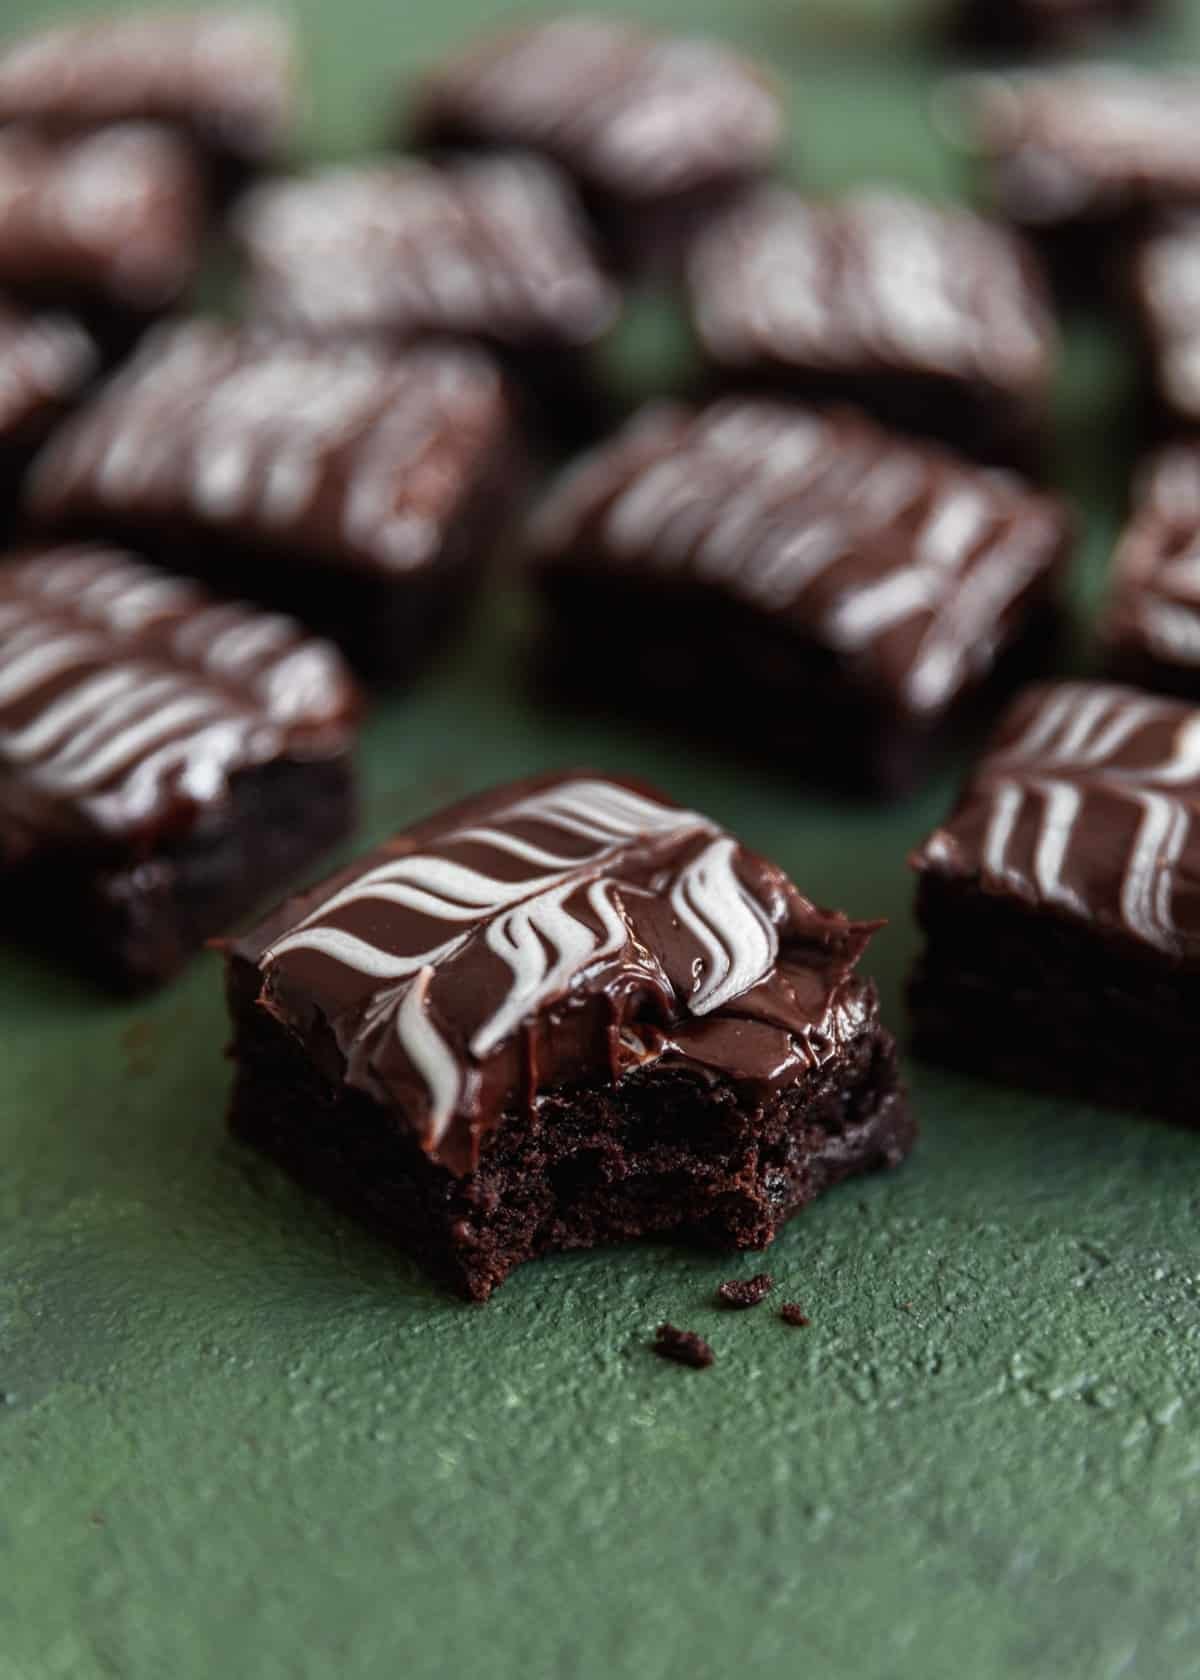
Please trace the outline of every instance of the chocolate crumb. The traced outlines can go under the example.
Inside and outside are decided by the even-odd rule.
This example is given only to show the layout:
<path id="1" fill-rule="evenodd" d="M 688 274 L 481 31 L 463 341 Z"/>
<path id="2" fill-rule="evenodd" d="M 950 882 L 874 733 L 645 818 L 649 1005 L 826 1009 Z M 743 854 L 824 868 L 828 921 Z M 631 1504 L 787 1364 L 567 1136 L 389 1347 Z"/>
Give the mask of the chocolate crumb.
<path id="1" fill-rule="evenodd" d="M 717 1303 L 728 1308 L 745 1309 L 759 1305 L 774 1288 L 774 1279 L 770 1274 L 761 1273 L 749 1279 L 728 1280 L 718 1287 L 716 1293 Z"/>
<path id="2" fill-rule="evenodd" d="M 794 1327 L 808 1327 L 811 1321 L 798 1303 L 790 1302 L 782 1304 L 780 1311 L 780 1317 L 787 1324 Z"/>
<path id="3" fill-rule="evenodd" d="M 697 1369 L 705 1368 L 714 1364 L 715 1356 L 710 1345 L 696 1333 L 681 1330 L 667 1323 L 658 1326 L 653 1351 L 661 1357 Z"/>

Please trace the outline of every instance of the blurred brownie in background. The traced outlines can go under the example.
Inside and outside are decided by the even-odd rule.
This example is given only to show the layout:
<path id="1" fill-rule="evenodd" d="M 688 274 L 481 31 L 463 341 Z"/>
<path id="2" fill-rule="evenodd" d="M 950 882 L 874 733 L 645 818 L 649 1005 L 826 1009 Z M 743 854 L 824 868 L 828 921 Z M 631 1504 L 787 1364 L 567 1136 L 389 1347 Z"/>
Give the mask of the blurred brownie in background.
<path id="1" fill-rule="evenodd" d="M 570 469 L 533 520 L 529 560 L 543 606 L 542 671 L 553 692 L 603 710 L 624 711 L 770 761 L 775 775 L 889 796 L 910 790 L 974 702 L 1044 661 L 1058 625 L 1057 585 L 1072 533 L 1061 505 L 1000 472 L 980 468 L 936 446 L 883 430 L 852 411 L 825 413 L 758 400 L 728 399 L 701 411 L 663 404 L 652 406 L 609 442 Z"/>
<path id="2" fill-rule="evenodd" d="M 943 439 L 965 454 L 1041 473 L 1044 468 L 1050 389 L 1058 336 L 1037 262 L 1020 238 L 970 213 L 881 190 L 865 190 L 835 201 L 810 201 L 783 187 L 767 185 L 719 218 L 697 239 L 688 263 L 690 310 L 696 333 L 715 379 L 733 387 L 764 386 L 807 401 L 850 400 L 890 425 Z"/>
<path id="3" fill-rule="evenodd" d="M 16 516 L 24 473 L 37 450 L 52 429 L 78 402 L 100 363 L 95 341 L 77 320 L 57 312 L 31 312 L 0 295 L 0 533 L 6 532 Z"/>
<path id="4" fill-rule="evenodd" d="M 524 148 L 549 156 L 573 178 L 614 266 L 633 271 L 672 269 L 695 226 L 775 165 L 785 141 L 784 113 L 779 97 L 765 73 L 714 40 L 656 36 L 628 19 L 582 15 L 532 23 L 478 43 L 430 74 L 419 89 L 407 134 L 422 148 Z"/>
<path id="5" fill-rule="evenodd" d="M 1088 65 L 1060 70 L 958 78 L 946 91 L 938 106 L 954 136 L 977 160 L 985 199 L 996 212 L 1036 238 L 1064 295 L 1094 299 L 1124 281 L 1128 251 L 1160 211 L 1200 204 L 1200 72 L 1151 72 L 1115 65 Z"/>
<path id="6" fill-rule="evenodd" d="M 1101 629 L 1110 673 L 1119 679 L 1200 701 L 1200 441 L 1175 443 L 1159 452 L 1139 475 L 1132 518 L 1117 547 L 1109 600 Z"/>
<path id="7" fill-rule="evenodd" d="M 1200 209 L 1161 217 L 1131 253 L 1129 294 L 1142 364 L 1145 419 L 1152 433 L 1200 432 Z"/>
<path id="8" fill-rule="evenodd" d="M 394 355 L 368 345 L 322 346 L 195 320 L 154 330 L 132 361 L 100 389 L 51 439 L 31 469 L 25 506 L 31 522 L 52 532 L 109 537 L 231 592 L 284 608 L 341 644 L 361 670 L 380 678 L 406 681 L 420 669 L 471 601 L 483 562 L 496 546 L 515 498 L 513 413 L 501 372 L 482 352 L 466 347 L 421 347 Z"/>
<path id="9" fill-rule="evenodd" d="M 289 619 L 211 597 L 196 585 L 99 546 L 27 550 L 0 560 L 0 927 L 119 987 L 143 987 L 167 980 L 209 937 L 229 928 L 282 880 L 309 867 L 350 830 L 354 808 L 351 758 L 361 702 L 338 652 Z"/>
<path id="10" fill-rule="evenodd" d="M 462 337 L 482 342 L 502 358 L 516 385 L 530 396 L 544 432 L 584 436 L 612 416 L 600 395 L 602 380 L 596 349 L 620 313 L 620 290 L 598 265 L 590 230 L 568 179 L 548 163 L 527 154 L 495 154 L 435 165 L 412 159 L 329 169 L 301 180 L 260 185 L 240 204 L 233 226 L 248 268 L 246 299 L 251 315 L 293 332 L 323 338 L 376 338 L 399 347 L 432 336 Z"/>
<path id="11" fill-rule="evenodd" d="M 26 122 L 57 133 L 70 133 L 128 120 L 152 120 L 175 127 L 196 145 L 210 164 L 210 179 L 218 189 L 229 189 L 250 173 L 279 162 L 289 150 L 297 117 L 296 55 L 290 27 L 280 13 L 213 10 L 193 13 L 137 12 L 62 23 L 0 43 L 0 122 Z"/>
<path id="12" fill-rule="evenodd" d="M 119 124 L 66 140 L 49 140 L 21 124 L 0 129 L 0 287 L 35 304 L 64 307 L 81 314 L 100 339 L 120 350 L 151 318 L 178 303 L 199 270 L 205 226 L 204 183 L 193 152 L 168 130 L 149 124 Z"/>

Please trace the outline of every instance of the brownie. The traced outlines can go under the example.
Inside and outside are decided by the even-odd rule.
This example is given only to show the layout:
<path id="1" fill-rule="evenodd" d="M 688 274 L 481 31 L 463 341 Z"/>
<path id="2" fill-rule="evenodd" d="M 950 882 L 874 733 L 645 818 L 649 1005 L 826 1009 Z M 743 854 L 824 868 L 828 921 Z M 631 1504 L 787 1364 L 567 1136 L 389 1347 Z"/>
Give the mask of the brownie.
<path id="1" fill-rule="evenodd" d="M 214 184 L 222 189 L 235 185 L 248 173 L 279 162 L 288 149 L 297 113 L 295 52 L 289 25 L 277 12 L 215 11 L 189 13 L 139 12 L 54 24 L 0 45 L 0 123 L 25 122 L 56 134 L 73 133 L 127 120 L 150 120 L 176 127 L 209 163 Z"/>
<path id="2" fill-rule="evenodd" d="M 715 1292 L 718 1305 L 736 1310 L 745 1310 L 761 1304 L 774 1289 L 774 1279 L 769 1273 L 760 1273 L 748 1279 L 733 1279 L 722 1283 Z"/>
<path id="3" fill-rule="evenodd" d="M 294 332 L 325 337 L 374 336 L 397 345 L 444 334 L 480 341 L 502 358 L 517 387 L 527 392 L 548 431 L 588 431 L 585 419 L 603 408 L 595 351 L 619 314 L 620 291 L 598 265 L 588 226 L 571 185 L 554 167 L 528 155 L 493 155 L 435 166 L 417 159 L 330 169 L 306 179 L 262 185 L 246 197 L 234 225 L 249 271 L 247 291 L 251 314 Z"/>
<path id="4" fill-rule="evenodd" d="M 678 807 L 644 785 L 582 773 L 549 775 L 494 790 L 421 822 L 271 915 L 229 946 L 228 991 L 234 1024 L 232 1128 L 309 1186 L 359 1215 L 468 1297 L 483 1300 L 520 1263 L 545 1253 L 673 1232 L 730 1250 L 762 1248 L 815 1195 L 849 1174 L 899 1162 L 915 1137 L 874 986 L 855 972 L 874 927 L 813 906 L 782 873 L 701 815 Z"/>
<path id="5" fill-rule="evenodd" d="M 0 295 L 0 534 L 7 530 L 15 518 L 24 474 L 33 456 L 51 430 L 79 400 L 96 370 L 99 354 L 94 340 L 77 320 L 57 312 L 31 313 Z"/>
<path id="6" fill-rule="evenodd" d="M 294 613 L 340 643 L 363 673 L 393 681 L 413 677 L 462 614 L 514 496 L 512 415 L 501 376 L 492 360 L 470 348 L 419 347 L 396 356 L 376 347 L 309 344 L 196 320 L 154 330 L 135 357 L 55 434 L 30 470 L 28 516 L 46 530 L 121 540 L 219 587 Z"/>
<path id="7" fill-rule="evenodd" d="M 1071 297 L 1104 295 L 1124 283 L 1126 254 L 1159 212 L 1200 204 L 1200 75 L 1189 71 L 1151 72 L 1109 65 L 1092 65 L 1046 71 L 968 78 L 960 81 L 954 103 L 961 136 L 980 161 L 983 189 L 991 207 L 1037 241 L 1061 290 Z"/>
<path id="8" fill-rule="evenodd" d="M 119 988 L 140 988 L 166 981 L 205 940 L 233 924 L 287 878 L 313 865 L 350 827 L 353 811 L 351 755 L 360 701 L 339 655 L 287 618 L 212 597 L 196 585 L 104 547 L 81 545 L 23 550 L 0 563 L 0 926 Z"/>
<path id="9" fill-rule="evenodd" d="M 961 45 L 985 50 L 1029 52 L 1051 51 L 1088 46 L 1107 31 L 1143 23 L 1161 10 L 1160 0 L 955 0 L 950 15 L 952 34 Z"/>
<path id="10" fill-rule="evenodd" d="M 1058 622 L 1057 585 L 1070 540 L 1070 522 L 1059 504 L 1008 476 L 883 429 L 852 411 L 822 412 L 760 400 L 728 398 L 700 411 L 666 404 L 649 407 L 613 440 L 570 469 L 532 521 L 529 564 L 544 612 L 538 677 L 557 696 L 637 713 L 770 761 L 774 771 L 861 792 L 893 794 L 910 789 L 976 704 L 1046 658 Z"/>
<path id="11" fill-rule="evenodd" d="M 1005 716 L 949 818 L 914 855 L 919 879 L 917 909 L 926 944 L 910 988 L 916 1048 L 923 1055 L 995 1079 L 1196 1123 L 1200 1049 L 1196 1026 L 1200 1004 L 1200 711 L 1126 687 L 1066 682 L 1032 687 Z"/>
<path id="12" fill-rule="evenodd" d="M 1036 471 L 1043 470 L 1051 378 L 1056 360 L 1057 334 L 1039 267 L 1022 238 L 969 212 L 878 189 L 861 190 L 836 201 L 812 201 L 783 186 L 769 185 L 746 197 L 699 236 L 688 260 L 689 312 L 715 382 L 737 388 L 768 387 L 804 401 L 853 401 L 889 425 L 942 439 L 971 456 Z"/>
<path id="13" fill-rule="evenodd" d="M 83 313 L 95 331 L 121 341 L 150 317 L 176 304 L 199 269 L 204 227 L 204 186 L 190 149 L 165 129 L 131 122 L 70 139 L 49 140 L 22 126 L 0 129 L 0 287 L 42 306 L 53 304 Z"/>
<path id="14" fill-rule="evenodd" d="M 1118 680 L 1200 701 L 1200 443 L 1182 441 L 1159 452 L 1138 476 L 1134 512 L 1117 548 L 1109 597 L 1101 628 L 1109 673 Z"/>
<path id="15" fill-rule="evenodd" d="M 785 130 L 781 103 L 765 73 L 713 40 L 661 37 L 626 18 L 579 16 L 536 21 L 479 42 L 429 75 L 418 91 L 408 133 L 421 147 L 529 149 L 554 160 L 575 180 L 612 263 L 625 271 L 672 270 L 694 228 L 773 166 L 782 148 Z"/>

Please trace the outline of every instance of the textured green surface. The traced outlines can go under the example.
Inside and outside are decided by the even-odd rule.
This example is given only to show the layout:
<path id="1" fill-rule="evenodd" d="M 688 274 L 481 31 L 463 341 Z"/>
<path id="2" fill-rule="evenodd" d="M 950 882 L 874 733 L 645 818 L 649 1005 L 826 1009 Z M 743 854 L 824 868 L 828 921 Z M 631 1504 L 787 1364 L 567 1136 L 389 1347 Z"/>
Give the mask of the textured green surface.
<path id="1" fill-rule="evenodd" d="M 756 1269 L 662 1248 L 575 1258 L 525 1269 L 484 1309 L 465 1308 L 223 1141 L 223 1013 L 211 960 L 151 1005 L 120 1009 L 9 953 L 0 965 L 0 1680 L 445 1677 L 814 1675 L 873 1680 L 1095 1679 L 1200 1675 L 1200 1137 L 913 1070 L 926 1139 L 904 1172 L 835 1193 L 781 1238 L 768 1263 L 814 1324 L 789 1331 L 771 1310 L 722 1317 L 708 1303 L 719 1278 Z M 648 773 L 778 857 L 816 897 L 893 921 L 876 958 L 893 1018 L 912 945 L 904 852 L 943 808 L 950 782 L 889 816 L 815 803 L 755 770 L 535 714 L 518 690 L 519 612 L 501 600 L 459 655 L 420 695 L 382 710 L 368 734 L 369 828 L 376 833 L 465 789 L 549 764 L 586 760 Z M 936 70 L 902 30 L 899 4 L 660 0 L 652 15 L 721 27 L 767 52 L 794 84 L 798 153 L 821 184 L 883 174 L 949 191 L 956 175 L 924 121 Z M 504 7 L 481 0 L 310 0 L 299 8 L 317 58 L 313 150 L 346 152 L 371 138 L 392 67 L 416 65 Z M 1062 403 L 1072 482 L 1092 499 L 1083 599 L 1103 566 L 1109 501 L 1119 492 L 1120 361 L 1096 328 L 1074 334 Z M 719 1364 L 694 1374 L 654 1360 L 645 1341 L 664 1316 L 712 1336 Z M 670 336 L 648 315 L 626 358 L 643 371 Z M 41 6 L 6 0 L 5 23 L 43 15 Z"/>

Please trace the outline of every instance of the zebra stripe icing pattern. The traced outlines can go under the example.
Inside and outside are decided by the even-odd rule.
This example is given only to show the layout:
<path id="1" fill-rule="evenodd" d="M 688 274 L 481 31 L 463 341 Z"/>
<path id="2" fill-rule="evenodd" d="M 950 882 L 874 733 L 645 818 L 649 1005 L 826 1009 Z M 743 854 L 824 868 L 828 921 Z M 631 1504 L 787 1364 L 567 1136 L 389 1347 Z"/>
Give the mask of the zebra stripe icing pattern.
<path id="1" fill-rule="evenodd" d="M 933 835 L 915 859 L 919 868 L 935 872 L 977 875 L 985 889 L 1053 907 L 1072 918 L 1118 927 L 1141 943 L 1172 953 L 1197 947 L 1200 938 L 1200 711 L 1110 685 L 1061 683 L 1030 690 L 1014 707 L 948 823 Z"/>
<path id="2" fill-rule="evenodd" d="M 128 830 L 185 801 L 198 805 L 224 796 L 231 772 L 303 745 L 315 752 L 342 749 L 357 701 L 339 656 L 287 618 L 216 600 L 190 582 L 153 570 L 118 552 L 92 546 L 28 552 L 0 570 L 0 771 L 14 801 L 39 809 L 49 826 L 77 820 L 110 832 Z"/>
<path id="3" fill-rule="evenodd" d="M 668 804 L 633 786 L 589 775 L 518 786 L 405 836 L 309 899 L 299 920 L 280 919 L 257 954 L 266 1005 L 286 1020 L 297 998 L 316 1005 L 333 1026 L 352 1083 L 374 1093 L 400 1091 L 428 1146 L 436 1146 L 458 1115 L 469 1111 L 493 1075 L 503 1083 L 531 1078 L 527 1056 L 552 1077 L 560 1029 L 578 1046 L 606 1041 L 610 1075 L 615 1077 L 613 1044 L 627 1021 L 667 1030 L 678 1022 L 755 1017 L 758 989 L 777 982 L 786 936 L 806 922 L 816 946 L 833 926 L 844 944 L 849 924 L 814 910 L 774 867 L 755 857 L 703 816 Z M 770 1019 L 797 1006 L 781 993 Z"/>

